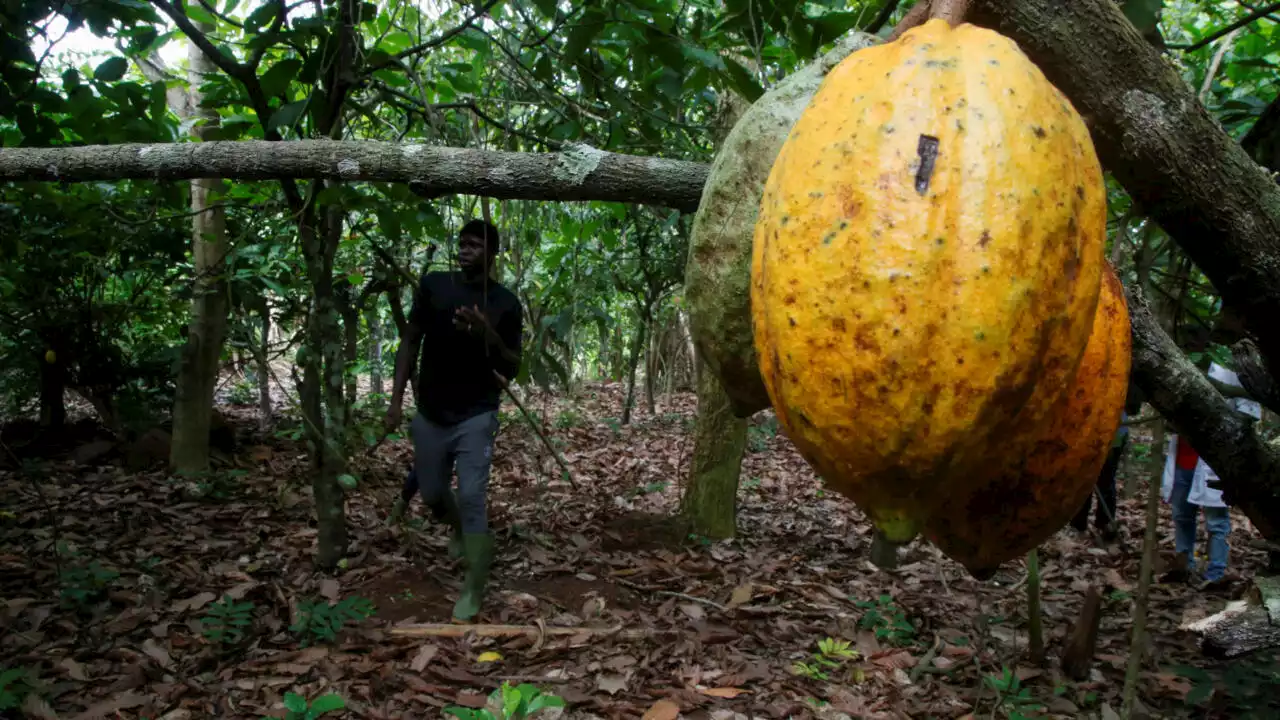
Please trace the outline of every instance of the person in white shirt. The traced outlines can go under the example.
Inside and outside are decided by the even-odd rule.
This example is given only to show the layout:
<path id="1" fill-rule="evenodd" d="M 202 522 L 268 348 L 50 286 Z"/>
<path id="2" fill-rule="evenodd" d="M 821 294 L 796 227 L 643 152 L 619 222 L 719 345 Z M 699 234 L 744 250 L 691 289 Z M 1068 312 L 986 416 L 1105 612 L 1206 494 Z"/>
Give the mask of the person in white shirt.
<path id="1" fill-rule="evenodd" d="M 1185 440 L 1171 433 L 1166 446 L 1166 459 L 1162 482 L 1163 500 L 1172 505 L 1177 568 L 1165 577 L 1165 581 L 1177 580 L 1195 572 L 1194 550 L 1199 514 L 1204 512 L 1209 540 L 1207 563 L 1202 576 L 1203 586 L 1215 585 L 1224 579 L 1228 563 L 1230 524 L 1229 508 L 1223 499 L 1221 489 L 1217 487 L 1218 476 Z M 1237 389 L 1228 400 L 1234 409 L 1257 419 L 1261 417 L 1260 404 L 1244 396 L 1237 374 L 1213 362 L 1209 368 L 1209 379 L 1221 390 Z"/>

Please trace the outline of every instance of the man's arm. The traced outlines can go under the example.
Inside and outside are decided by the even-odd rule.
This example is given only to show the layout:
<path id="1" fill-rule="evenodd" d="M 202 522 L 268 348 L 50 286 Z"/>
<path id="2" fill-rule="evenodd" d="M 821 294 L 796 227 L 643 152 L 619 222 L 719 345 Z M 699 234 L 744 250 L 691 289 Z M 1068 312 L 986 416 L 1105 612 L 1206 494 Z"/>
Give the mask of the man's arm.
<path id="1" fill-rule="evenodd" d="M 514 380 L 520 369 L 522 350 L 522 334 L 523 312 L 518 300 L 499 317 L 495 332 L 490 334 L 488 340 L 490 356 L 493 360 L 494 369 L 509 382 Z"/>

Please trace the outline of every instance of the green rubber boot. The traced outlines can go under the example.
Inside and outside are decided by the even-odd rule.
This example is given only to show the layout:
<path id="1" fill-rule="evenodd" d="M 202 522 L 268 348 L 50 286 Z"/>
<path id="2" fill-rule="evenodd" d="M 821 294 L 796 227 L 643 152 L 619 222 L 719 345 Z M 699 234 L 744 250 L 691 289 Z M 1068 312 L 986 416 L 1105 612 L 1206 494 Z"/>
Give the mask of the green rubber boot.
<path id="1" fill-rule="evenodd" d="M 477 615 L 480 609 L 493 557 L 493 539 L 490 533 L 463 534 L 463 545 L 467 566 L 462 592 L 454 607 L 453 620 L 461 622 L 468 622 Z"/>
<path id="2" fill-rule="evenodd" d="M 451 490 L 445 493 L 443 522 L 451 527 L 451 535 L 448 547 L 448 555 L 453 560 L 465 559 L 462 530 L 455 492 Z"/>
<path id="3" fill-rule="evenodd" d="M 387 522 L 389 526 L 400 524 L 403 520 L 403 516 L 407 508 L 407 503 L 401 498 L 397 498 L 392 507 Z"/>

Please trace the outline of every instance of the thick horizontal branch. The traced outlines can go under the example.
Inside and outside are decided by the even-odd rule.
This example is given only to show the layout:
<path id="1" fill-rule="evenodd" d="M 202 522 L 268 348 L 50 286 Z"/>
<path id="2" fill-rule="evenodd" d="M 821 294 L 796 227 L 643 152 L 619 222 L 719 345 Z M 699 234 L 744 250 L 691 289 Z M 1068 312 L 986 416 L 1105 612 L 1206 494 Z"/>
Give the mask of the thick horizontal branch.
<path id="1" fill-rule="evenodd" d="M 1224 499 L 1242 510 L 1267 538 L 1274 539 L 1280 526 L 1280 448 L 1266 443 L 1258 434 L 1256 420 L 1232 408 L 1203 373 L 1191 363 L 1156 321 L 1141 290 L 1130 285 L 1126 290 L 1132 327 L 1133 376 L 1148 400 L 1199 453 L 1220 478 Z"/>
<path id="2" fill-rule="evenodd" d="M 1146 211 L 1170 234 L 1212 281 L 1227 305 L 1235 308 L 1256 337 L 1274 375 L 1280 363 L 1280 231 L 1280 188 L 1216 122 L 1173 66 L 1145 41 L 1113 0 L 976 0 L 974 20 L 1015 40 L 1085 117 L 1102 161 Z"/>
<path id="3" fill-rule="evenodd" d="M 0 180 L 77 182 L 126 179 L 181 180 L 200 178 L 222 178 L 234 180 L 323 179 L 407 183 L 425 197 L 465 194 L 507 199 L 563 201 L 615 201 L 665 206 L 691 212 L 697 208 L 709 166 L 701 163 L 611 153 L 582 145 L 569 146 L 557 153 L 527 153 L 477 150 L 419 144 L 361 141 L 304 140 L 281 142 L 253 141 L 165 144 L 132 144 L 47 148 L 0 148 Z"/>

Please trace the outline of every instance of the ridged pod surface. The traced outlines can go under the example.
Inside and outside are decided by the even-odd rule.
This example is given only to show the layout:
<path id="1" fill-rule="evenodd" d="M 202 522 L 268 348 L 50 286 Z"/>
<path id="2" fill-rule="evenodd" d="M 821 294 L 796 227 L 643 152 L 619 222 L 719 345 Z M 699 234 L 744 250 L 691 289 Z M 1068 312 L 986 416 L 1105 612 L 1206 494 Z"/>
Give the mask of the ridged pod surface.
<path id="1" fill-rule="evenodd" d="M 904 542 L 914 536 L 949 489 L 989 462 L 1013 427 L 1041 422 L 1058 397 L 1050 392 L 1028 402 L 1039 383 L 1064 391 L 1075 372 L 1089 335 L 1098 296 L 1106 222 L 1104 177 L 1080 115 L 1012 41 L 990 30 L 932 20 L 890 43 L 859 50 L 831 71 L 790 134 L 769 174 L 754 234 L 751 298 L 754 336 L 761 374 L 780 422 L 799 450 L 831 487 L 854 500 L 891 542 Z"/>
<path id="2" fill-rule="evenodd" d="M 761 378 L 752 337 L 749 287 L 754 227 L 765 182 L 784 140 L 830 69 L 857 50 L 879 42 L 875 36 L 855 31 L 841 37 L 827 54 L 789 75 L 750 105 L 728 133 L 713 162 L 690 233 L 685 295 L 689 314 L 691 332 L 697 351 L 725 387 L 734 414 L 744 418 L 770 406 L 769 398 Z"/>
<path id="3" fill-rule="evenodd" d="M 925 535 L 946 554 L 981 579 L 989 576 L 1001 563 L 1022 556 L 1064 526 L 1079 509 L 1093 488 L 1116 433 L 1127 392 L 1131 365 L 1131 329 L 1123 289 L 1112 268 L 1106 267 L 1093 329 L 1070 391 L 1059 400 L 1058 408 L 1041 428 L 1023 432 L 1033 440 L 1024 457 L 1009 457 L 1003 472 L 971 491 L 948 497 L 949 512 L 936 514 L 926 526 Z"/>

